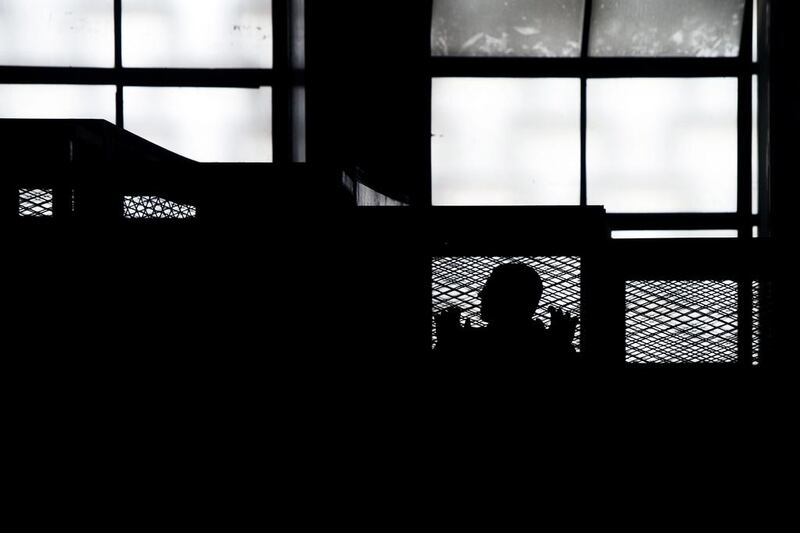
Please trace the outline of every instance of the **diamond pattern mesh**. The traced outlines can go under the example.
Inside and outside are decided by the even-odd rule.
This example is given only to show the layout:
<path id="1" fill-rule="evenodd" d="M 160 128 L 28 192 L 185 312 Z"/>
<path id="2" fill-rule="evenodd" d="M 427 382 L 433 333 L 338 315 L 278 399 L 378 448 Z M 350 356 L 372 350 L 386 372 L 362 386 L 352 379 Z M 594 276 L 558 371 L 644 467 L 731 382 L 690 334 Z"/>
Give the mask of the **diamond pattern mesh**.
<path id="1" fill-rule="evenodd" d="M 52 189 L 19 189 L 19 209 L 18 214 L 22 217 L 53 217 L 53 193 Z"/>
<path id="2" fill-rule="evenodd" d="M 626 285 L 626 363 L 734 363 L 738 356 L 737 282 L 733 281 L 629 281 Z"/>
<path id="3" fill-rule="evenodd" d="M 753 365 L 759 365 L 760 345 L 760 337 L 761 333 L 760 328 L 761 309 L 760 292 L 760 285 L 758 281 L 753 281 L 752 286 L 752 359 Z"/>
<path id="4" fill-rule="evenodd" d="M 157 196 L 125 196 L 123 205 L 125 218 L 134 219 L 183 219 L 194 218 L 196 215 L 196 207 L 189 205 L 179 204 Z"/>
<path id="5" fill-rule="evenodd" d="M 501 264 L 515 262 L 526 264 L 536 269 L 542 280 L 544 289 L 535 317 L 542 320 L 549 328 L 548 306 L 552 305 L 579 317 L 581 296 L 580 283 L 580 257 L 437 257 L 432 260 L 432 293 L 434 314 L 450 306 L 457 305 L 462 309 L 462 320 L 471 319 L 473 327 L 483 327 L 487 324 L 480 319 L 480 300 L 477 295 L 488 278 L 493 268 Z M 580 321 L 575 334 L 574 346 L 578 349 L 580 338 Z M 434 346 L 436 341 L 435 328 L 432 320 L 432 336 Z"/>

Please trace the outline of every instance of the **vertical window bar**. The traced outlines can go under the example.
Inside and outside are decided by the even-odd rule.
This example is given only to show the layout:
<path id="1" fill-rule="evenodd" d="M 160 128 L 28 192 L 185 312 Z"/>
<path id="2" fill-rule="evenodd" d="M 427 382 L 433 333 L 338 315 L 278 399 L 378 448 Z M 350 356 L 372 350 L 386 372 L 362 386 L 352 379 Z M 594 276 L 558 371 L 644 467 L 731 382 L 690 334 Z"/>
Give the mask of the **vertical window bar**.
<path id="1" fill-rule="evenodd" d="M 114 61 L 115 75 L 118 81 L 122 78 L 122 7 L 122 0 L 114 0 L 114 44 L 115 50 Z M 116 125 L 121 128 L 124 128 L 123 91 L 123 87 L 119 82 L 116 86 Z"/>
<path id="2" fill-rule="evenodd" d="M 426 122 L 426 129 L 420 131 L 425 133 L 421 138 L 420 147 L 424 147 L 425 151 L 424 154 L 428 163 L 424 168 L 422 175 L 424 181 L 421 188 L 419 202 L 423 206 L 432 206 L 432 138 L 433 134 L 432 129 L 432 107 L 433 75 L 431 57 L 432 53 L 430 39 L 433 17 L 433 0 L 430 0 L 427 4 L 427 16 L 426 20 L 427 36 L 426 41 L 428 45 L 427 59 L 429 67 L 427 79 L 427 104 L 424 110 L 424 115 L 420 118 Z"/>
<path id="3" fill-rule="evenodd" d="M 274 44 L 273 49 L 274 59 L 273 63 L 274 83 L 272 88 L 273 154 L 273 162 L 278 163 L 287 163 L 292 161 L 293 146 L 292 125 L 292 118 L 293 114 L 291 93 L 292 89 L 290 68 L 291 58 L 290 34 L 291 18 L 290 0 L 274 0 L 273 5 L 273 32 Z"/>
<path id="4" fill-rule="evenodd" d="M 581 79 L 580 131 L 580 140 L 581 146 L 580 159 L 580 206 L 587 206 L 587 165 L 586 156 L 587 134 L 587 79 L 584 75 Z M 581 57 L 584 58 L 588 57 L 588 51 L 590 36 L 592 9 L 592 0 L 585 0 L 584 15 L 581 48 Z"/>
<path id="5" fill-rule="evenodd" d="M 751 70 L 752 60 L 752 28 L 753 0 L 747 0 L 744 11 L 742 37 L 739 60 L 742 66 L 738 81 L 738 209 L 739 219 L 738 228 L 740 238 L 752 239 L 752 226 L 751 222 L 752 204 L 752 78 Z"/>
<path id="6" fill-rule="evenodd" d="M 114 39 L 115 55 L 114 66 L 117 79 L 121 79 L 122 59 L 122 8 L 121 4 L 122 0 L 114 0 Z M 124 128 L 123 91 L 123 86 L 117 83 L 116 90 L 116 122 L 118 127 Z"/>
<path id="7" fill-rule="evenodd" d="M 739 59 L 742 68 L 738 80 L 738 198 L 737 204 L 739 240 L 746 242 L 752 240 L 752 84 L 752 30 L 753 0 L 746 0 L 743 19 L 742 38 Z M 738 315 L 739 329 L 738 348 L 739 352 L 738 363 L 747 367 L 752 367 L 752 300 L 752 282 L 749 278 L 749 273 L 742 273 L 738 280 Z"/>
<path id="8" fill-rule="evenodd" d="M 580 159 L 580 206 L 587 206 L 587 163 L 586 159 L 587 145 L 587 81 L 586 77 L 581 77 L 581 94 L 580 117 Z"/>
<path id="9" fill-rule="evenodd" d="M 769 58 L 770 54 L 768 37 L 769 27 L 769 2 L 765 0 L 757 0 L 758 12 L 757 23 L 757 33 L 759 53 L 756 68 L 758 75 L 758 142 L 759 150 L 758 217 L 759 237 L 766 237 L 770 235 L 769 219 L 770 213 L 770 169 L 768 156 L 770 143 L 769 126 Z"/>

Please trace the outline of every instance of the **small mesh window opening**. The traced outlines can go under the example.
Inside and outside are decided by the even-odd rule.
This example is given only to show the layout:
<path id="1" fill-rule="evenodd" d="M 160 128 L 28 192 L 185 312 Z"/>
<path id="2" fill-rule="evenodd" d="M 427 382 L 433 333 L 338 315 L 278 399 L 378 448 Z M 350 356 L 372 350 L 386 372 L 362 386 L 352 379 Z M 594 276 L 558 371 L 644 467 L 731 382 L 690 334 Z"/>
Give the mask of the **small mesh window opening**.
<path id="1" fill-rule="evenodd" d="M 478 295 L 492 271 L 496 266 L 506 263 L 521 263 L 532 267 L 537 271 L 543 282 L 543 293 L 534 318 L 542 320 L 549 328 L 549 318 L 548 307 L 552 305 L 579 317 L 581 297 L 580 282 L 580 257 L 435 257 L 432 262 L 432 293 L 433 315 L 451 306 L 461 307 L 463 321 L 470 317 L 473 327 L 485 327 L 486 323 L 480 319 L 480 300 Z M 577 351 L 580 345 L 580 322 L 579 322 L 573 343 Z M 435 325 L 432 320 L 432 332 L 433 346 L 436 342 Z"/>
<path id="2" fill-rule="evenodd" d="M 196 208 L 193 206 L 176 203 L 157 196 L 126 196 L 124 199 L 123 209 L 125 218 L 134 219 L 188 219 L 196 217 Z"/>
<path id="3" fill-rule="evenodd" d="M 22 217 L 53 217 L 53 193 L 52 189 L 19 189 L 19 209 L 18 214 Z"/>
<path id="4" fill-rule="evenodd" d="M 735 363 L 738 357 L 738 290 L 736 281 L 678 281 L 631 281 L 626 284 L 626 363 Z M 754 322 L 754 340 L 757 335 L 757 326 Z"/>

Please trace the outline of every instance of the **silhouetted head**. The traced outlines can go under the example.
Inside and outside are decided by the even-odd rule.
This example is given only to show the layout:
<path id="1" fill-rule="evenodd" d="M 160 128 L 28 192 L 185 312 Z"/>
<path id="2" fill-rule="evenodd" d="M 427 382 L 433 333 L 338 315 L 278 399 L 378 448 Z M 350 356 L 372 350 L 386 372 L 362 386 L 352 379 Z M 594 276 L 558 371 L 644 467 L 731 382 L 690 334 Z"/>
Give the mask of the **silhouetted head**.
<path id="1" fill-rule="evenodd" d="M 523 264 L 515 263 L 509 263 L 495 267 L 479 294 L 482 302 L 481 307 L 481 318 L 489 324 L 518 323 L 526 321 L 532 317 L 538 305 L 543 289 L 542 281 L 537 272 L 532 268 Z"/>

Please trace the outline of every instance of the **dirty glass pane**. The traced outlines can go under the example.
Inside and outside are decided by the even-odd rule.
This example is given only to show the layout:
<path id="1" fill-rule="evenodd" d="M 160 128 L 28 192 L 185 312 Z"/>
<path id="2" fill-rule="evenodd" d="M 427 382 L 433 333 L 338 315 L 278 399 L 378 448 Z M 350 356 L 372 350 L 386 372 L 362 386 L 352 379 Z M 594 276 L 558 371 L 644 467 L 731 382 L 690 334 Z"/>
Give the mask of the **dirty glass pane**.
<path id="1" fill-rule="evenodd" d="M 270 162 L 272 157 L 271 108 L 271 89 L 189 88 L 126 87 L 124 92 L 126 129 L 178 154 L 203 162 Z"/>
<path id="2" fill-rule="evenodd" d="M 432 201 L 434 205 L 577 205 L 580 199 L 580 81 L 575 79 L 438 78 L 433 80 L 432 107 Z"/>
<path id="3" fill-rule="evenodd" d="M 677 79 L 589 79 L 587 89 L 587 190 L 589 204 L 604 205 L 609 212 L 735 212 L 737 206 L 737 80 L 733 78 L 681 78 Z"/>
<path id="4" fill-rule="evenodd" d="M 273 58 L 272 4 L 269 0 L 123 0 L 122 40 L 123 64 L 128 67 L 217 68 L 271 68 Z"/>
<path id="5" fill-rule="evenodd" d="M 292 118 L 293 138 L 294 140 L 292 149 L 293 153 L 293 162 L 306 163 L 306 98 L 305 87 L 294 87 L 292 93 Z"/>
<path id="6" fill-rule="evenodd" d="M 584 0 L 435 0 L 433 4 L 431 47 L 433 56 L 506 56 L 567 57 L 580 55 L 584 6 Z"/>
<path id="7" fill-rule="evenodd" d="M 69 85 L 39 85 L 1 84 L 0 89 L 0 118 L 49 119 L 104 119 L 115 123 L 115 86 Z"/>
<path id="8" fill-rule="evenodd" d="M 291 64 L 294 69 L 305 69 L 305 0 L 292 0 L 290 7 L 291 13 Z"/>
<path id="9" fill-rule="evenodd" d="M 594 0 L 589 48 L 591 56 L 644 56 L 705 57 L 734 57 L 739 55 L 745 0 Z"/>
<path id="10" fill-rule="evenodd" d="M 0 0 L 0 65 L 32 66 L 114 67 L 114 33 L 113 0 Z"/>

